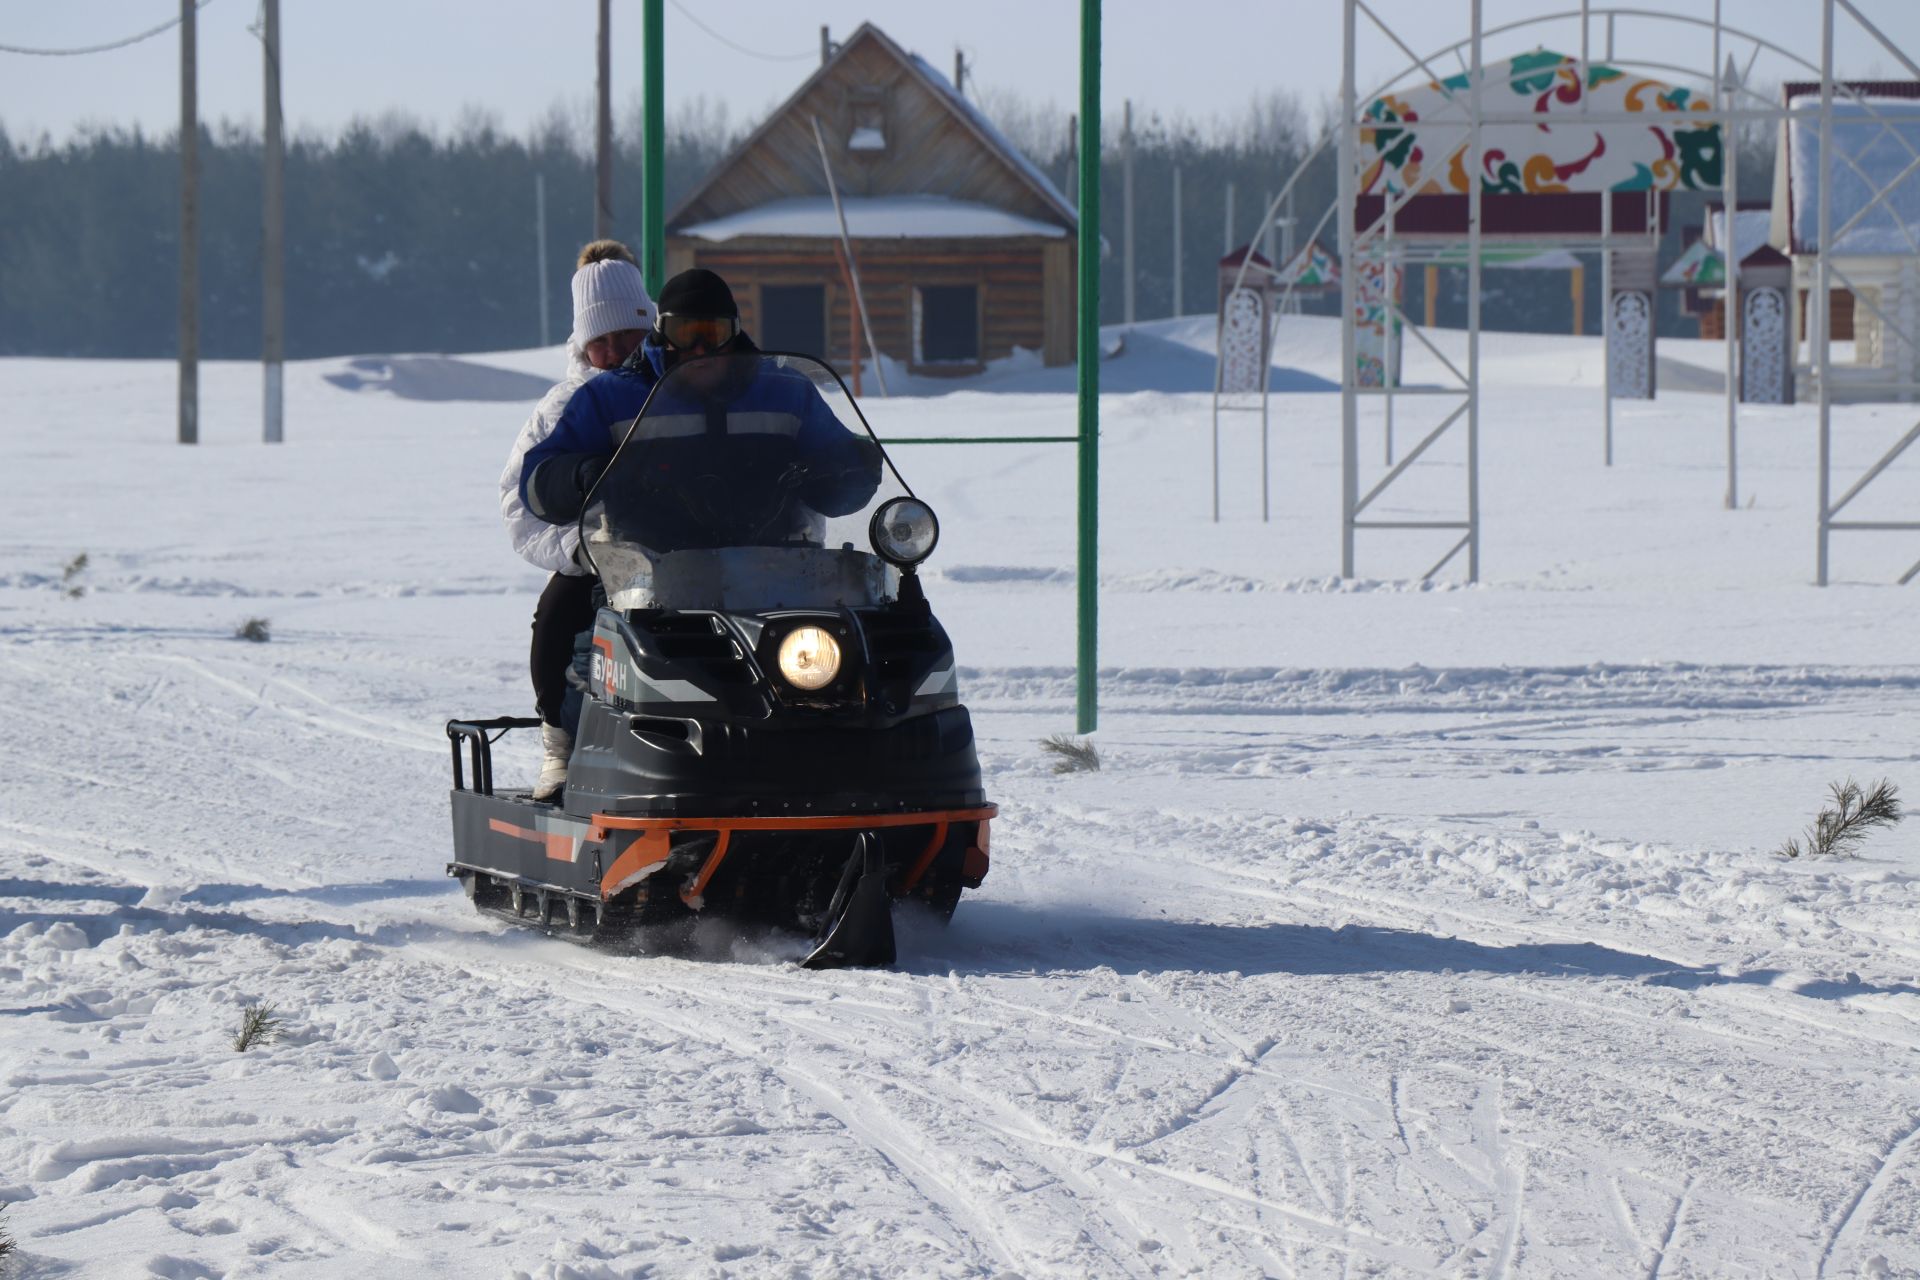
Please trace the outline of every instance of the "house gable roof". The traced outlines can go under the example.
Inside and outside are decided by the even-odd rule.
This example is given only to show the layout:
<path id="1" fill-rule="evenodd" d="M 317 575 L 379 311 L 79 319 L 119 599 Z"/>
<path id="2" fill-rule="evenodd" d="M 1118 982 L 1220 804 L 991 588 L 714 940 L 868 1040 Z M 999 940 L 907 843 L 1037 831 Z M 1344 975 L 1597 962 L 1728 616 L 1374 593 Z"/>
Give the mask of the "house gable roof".
<path id="1" fill-rule="evenodd" d="M 1069 229 L 1078 225 L 1075 211 L 1056 186 L 930 64 L 903 49 L 871 23 L 865 23 L 764 122 L 703 178 L 666 220 L 669 233 L 734 215 L 776 200 L 828 194 L 812 124 L 817 118 L 839 188 L 844 196 L 934 195 L 973 202 Z M 848 148 L 854 129 L 850 103 L 857 99 L 880 101 L 887 120 L 885 148 Z"/>
<path id="2" fill-rule="evenodd" d="M 1250 241 L 1218 259 L 1218 264 L 1221 268 L 1236 267 L 1243 261 L 1250 257 L 1255 268 L 1271 270 L 1273 264 L 1266 256 L 1253 249 Z"/>
<path id="3" fill-rule="evenodd" d="M 1832 105 L 1834 155 L 1831 226 L 1835 256 L 1903 256 L 1920 251 L 1920 177 L 1909 167 L 1920 148 L 1920 81 L 1838 81 Z M 1774 247 L 1797 255 L 1817 252 L 1820 185 L 1820 133 L 1817 118 L 1791 117 L 1781 122 L 1781 152 L 1776 158 L 1770 241 Z M 1796 82 L 1785 85 L 1782 98 L 1789 109 L 1817 106 L 1820 85 Z"/>

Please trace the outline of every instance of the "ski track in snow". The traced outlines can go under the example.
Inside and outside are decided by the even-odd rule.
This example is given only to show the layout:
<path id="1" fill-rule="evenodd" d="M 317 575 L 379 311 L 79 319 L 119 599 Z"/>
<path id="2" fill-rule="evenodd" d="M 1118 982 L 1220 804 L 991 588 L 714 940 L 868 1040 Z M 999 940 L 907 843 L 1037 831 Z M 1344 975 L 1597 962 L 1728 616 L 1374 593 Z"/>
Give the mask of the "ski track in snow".
<path id="1" fill-rule="evenodd" d="M 79 448 L 50 433 L 0 554 L 0 769 L 16 782 L 0 795 L 0 1198 L 31 1275 L 497 1275 L 582 1280 L 637 1276 L 1828 1276 L 1920 1273 L 1920 877 L 1904 827 L 1852 862 L 1782 862 L 1768 853 L 1844 775 L 1910 777 L 1920 693 L 1908 596 L 1868 589 L 1709 601 L 1732 618 L 1709 645 L 1663 628 L 1673 596 L 1633 595 L 1556 544 L 1544 564 L 1490 587 L 1316 578 L 1187 528 L 1152 529 L 1170 459 L 1128 447 L 1204 425 L 1204 397 L 1117 397 L 1107 418 L 1113 492 L 1099 773 L 1056 777 L 1037 739 L 1067 724 L 1076 692 L 1063 645 L 1008 634 L 1007 609 L 1047 636 L 1071 614 L 1071 509 L 998 529 L 1008 505 L 1042 511 L 1054 464 L 977 450 L 932 478 L 954 547 L 929 587 L 955 638 L 995 801 L 994 873 L 945 930 L 909 916 L 894 971 L 802 972 L 797 941 L 701 926 L 689 938 L 592 951 L 476 916 L 445 877 L 448 716 L 523 709 L 525 620 L 539 581 L 504 567 L 487 500 L 507 431 L 458 413 L 307 389 L 327 411 L 286 454 L 315 478 L 287 486 L 270 458 L 213 448 L 189 461 L 134 445 L 90 471 L 102 489 L 83 536 L 53 500 Z M 1489 502 L 1526 490 L 1537 529 L 1612 518 L 1586 506 L 1489 409 Z M 448 450 L 446 486 L 421 499 L 363 453 L 388 435 Z M 187 463 L 227 473 L 238 534 L 206 524 Z M 1799 458 L 1757 411 L 1751 465 L 1770 494 Z M 243 1004 L 273 1002 L 282 1034 L 243 1056 L 227 1045 Z M 373 545 L 328 489 L 362 491 L 413 560 Z M 1608 535 L 1641 568 L 1670 563 L 1672 537 L 1623 522 Z M 897 406 L 944 434 L 985 397 Z M 1061 398 L 1005 396 L 992 408 L 1039 429 Z M 1799 526 L 1762 508 L 1741 535 L 1798 546 Z M 508 738 L 497 751 L 503 778 L 532 768 L 534 745 Z M 0 361 L 0 392 L 36 393 L 26 362 Z M 230 638 L 251 613 L 272 616 L 270 644 Z M 1277 511 L 1312 500 L 1291 474 Z M 1599 619 L 1636 638 L 1590 644 Z M 1650 468 L 1608 482 L 1665 484 Z M 64 574 L 84 536 L 90 568 Z"/>
<path id="2" fill-rule="evenodd" d="M 1868 1200 L 1884 1195 L 1886 1187 L 1909 1157 L 1912 1150 L 1920 1140 L 1920 1121 L 1916 1121 L 1904 1134 L 1888 1145 L 1874 1162 L 1870 1174 L 1860 1186 L 1857 1194 L 1846 1203 L 1821 1251 L 1816 1275 L 1824 1275 L 1837 1246 L 1861 1210 L 1868 1207 Z"/>
<path id="3" fill-rule="evenodd" d="M 912 933 L 901 973 L 815 975 L 784 966 L 781 942 L 717 941 L 713 959 L 630 959 L 520 936 L 475 918 L 414 854 L 437 837 L 431 817 L 405 813 L 388 835 L 337 819 L 322 830 L 266 787 L 255 804 L 190 795 L 187 757 L 142 773 L 198 722 L 241 743 L 235 755 L 291 775 L 317 743 L 333 752 L 330 777 L 378 810 L 440 771 L 440 744 L 398 709 L 353 706 L 346 664 L 288 677 L 284 651 L 200 642 L 189 653 L 130 655 L 96 696 L 144 707 L 87 768 L 48 772 L 29 815 L 1 826 L 17 867 L 0 881 L 0 962 L 37 990 L 0 1017 L 42 1020 L 62 1040 L 104 1026 L 151 1045 L 96 1069 L 11 1068 L 0 1114 L 60 1091 L 194 1098 L 238 1069 L 320 1079 L 327 1117 L 275 1132 L 262 1106 L 251 1138 L 35 1141 L 12 1184 L 42 1246 L 137 1231 L 169 1238 L 165 1259 L 235 1234 L 277 1239 L 280 1264 L 388 1256 L 448 1267 L 459 1255 L 397 1215 L 354 1210 L 373 1187 L 402 1180 L 407 1201 L 484 1184 L 538 1196 L 540 1180 L 511 1174 L 520 1137 L 487 1141 L 511 1105 L 484 1070 L 414 1073 L 419 1060 L 476 1066 L 468 1020 L 443 1010 L 413 1032 L 389 1018 L 383 1042 L 409 1045 L 401 1078 L 382 1082 L 360 1065 L 376 1044 L 339 1014 L 242 1060 L 217 1045 L 239 992 L 262 998 L 279 971 L 298 996 L 375 1014 L 397 989 L 480 991 L 521 1025 L 638 1029 L 642 1063 L 666 1048 L 800 1103 L 813 1118 L 787 1135 L 829 1168 L 830 1197 L 923 1220 L 930 1255 L 889 1243 L 893 1263 L 949 1274 L 1577 1274 L 1584 1265 L 1549 1242 L 1588 1215 L 1578 1194 L 1593 1159 L 1655 1169 L 1689 1148 L 1718 1152 L 1718 1218 L 1696 1222 L 1684 1191 L 1655 1235 L 1636 1237 L 1609 1206 L 1599 1216 L 1615 1263 L 1638 1274 L 1682 1274 L 1688 1246 L 1724 1262 L 1792 1188 L 1742 1133 L 1775 1133 L 1814 1160 L 1837 1207 L 1823 1231 L 1817 1203 L 1762 1234 L 1830 1266 L 1883 1211 L 1899 1212 L 1912 1130 L 1874 1143 L 1844 1100 L 1803 1106 L 1841 1043 L 1853 1098 L 1880 1055 L 1891 1080 L 1915 1048 L 1920 984 L 1832 972 L 1819 940 L 1781 929 L 1777 882 L 1799 869 L 1728 854 L 1698 859 L 1588 836 L 1409 829 L 1392 822 L 1126 803 L 1124 774 L 1085 779 L 1091 799 L 1024 760 L 1002 771 L 1007 817 L 995 835 L 1013 891 L 968 901 L 949 936 Z M 621 1139 L 566 1133 L 632 1101 L 611 1084 L 587 1084 L 575 1119 L 557 1118 L 564 1167 L 629 1165 L 671 1130 L 690 1143 L 779 1132 L 763 1111 Z M 354 885 L 219 853 L 268 820 L 314 840 L 365 840 L 357 864 L 390 877 Z M 608 1222 L 551 1258 L 553 1276 L 644 1247 L 659 1266 L 772 1267 L 772 1252 L 720 1259 L 681 1243 L 622 1237 Z M 97 677 L 62 673 L 58 640 L 12 651 L 24 715 L 49 723 Z M 128 772 L 140 786 L 128 799 L 180 833 L 116 849 L 108 791 Z M 205 1187 L 259 1178 L 263 1218 L 199 1221 Z M 759 1247 L 830 1270 L 871 1255 L 788 1241 L 766 1226 Z M 1823 887 L 1862 912 L 1883 895 L 1911 906 L 1907 879 Z M 496 1227 L 491 1247 L 521 1248 L 568 1213 L 563 1196 L 520 1230 Z M 232 944 L 267 949 L 262 959 L 194 978 L 192 962 Z M 116 1008 L 106 974 L 149 974 L 158 1000 Z M 1707 1071 L 1798 1075 L 1755 1099 Z M 272 1151 L 290 1152 L 310 1176 L 255 1171 Z M 1794 990 L 1837 981 L 1851 1014 Z M 1094 866 L 1108 871 L 1100 903 L 1073 896 Z M 1031 750 L 994 737 L 992 710 L 980 716 L 988 750 Z M 1539 1098 L 1515 1114 L 1504 1101 L 1515 1081 Z M 61 824 L 77 795 L 92 798 L 93 817 Z M 407 1126 L 376 1123 L 382 1092 Z M 676 1082 L 667 1095 L 683 1107 L 702 1098 Z M 191 1103 L 162 1130 L 193 1130 Z M 0 763 L 34 772 L 16 747 Z M 1766 993 L 1753 1008 L 1721 996 Z"/>

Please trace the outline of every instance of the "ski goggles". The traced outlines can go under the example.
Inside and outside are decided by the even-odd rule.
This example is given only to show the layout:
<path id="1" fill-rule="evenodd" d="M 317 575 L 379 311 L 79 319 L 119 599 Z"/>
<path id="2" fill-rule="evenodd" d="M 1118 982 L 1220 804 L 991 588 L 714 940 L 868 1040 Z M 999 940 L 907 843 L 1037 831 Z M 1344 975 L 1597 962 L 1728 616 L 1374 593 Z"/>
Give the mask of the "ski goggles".
<path id="1" fill-rule="evenodd" d="M 735 337 L 739 331 L 739 319 L 732 316 L 686 316 L 662 312 L 658 318 L 657 330 L 663 342 L 671 348 L 682 351 L 703 347 L 708 350 L 717 350 Z"/>

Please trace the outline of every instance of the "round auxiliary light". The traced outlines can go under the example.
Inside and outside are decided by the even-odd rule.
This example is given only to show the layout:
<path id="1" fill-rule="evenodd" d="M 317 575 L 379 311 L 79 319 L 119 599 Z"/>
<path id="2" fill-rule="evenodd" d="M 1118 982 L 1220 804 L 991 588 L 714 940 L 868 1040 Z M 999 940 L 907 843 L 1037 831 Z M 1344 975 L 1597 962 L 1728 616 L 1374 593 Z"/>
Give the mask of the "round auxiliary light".
<path id="1" fill-rule="evenodd" d="M 870 540 L 876 552 L 884 559 L 902 568 L 916 565 L 927 558 L 936 546 L 939 535 L 939 522 L 929 505 L 914 497 L 897 497 L 886 502 L 876 511 L 870 525 Z"/>
<path id="2" fill-rule="evenodd" d="M 781 641 L 777 656 L 778 667 L 783 677 L 796 688 L 809 691 L 821 689 L 832 682 L 839 673 L 841 665 L 840 645 L 829 632 L 818 626 L 801 626 L 788 633 Z"/>

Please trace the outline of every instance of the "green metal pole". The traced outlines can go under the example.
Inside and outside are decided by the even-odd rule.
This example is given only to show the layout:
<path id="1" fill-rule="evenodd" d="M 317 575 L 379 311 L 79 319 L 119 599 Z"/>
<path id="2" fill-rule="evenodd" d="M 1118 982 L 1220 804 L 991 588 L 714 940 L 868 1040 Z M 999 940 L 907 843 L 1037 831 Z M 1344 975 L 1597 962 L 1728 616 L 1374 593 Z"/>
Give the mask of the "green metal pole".
<path id="1" fill-rule="evenodd" d="M 1077 732 L 1090 733 L 1097 728 L 1098 518 L 1099 274 L 1100 268 L 1101 0 L 1082 0 L 1082 27 L 1078 204 L 1078 323 L 1077 346 L 1078 402 L 1078 565 Z"/>
<path id="2" fill-rule="evenodd" d="M 645 0 L 643 14 L 643 188 L 642 211 L 642 274 L 649 293 L 657 299 L 665 282 L 666 266 L 663 193 L 664 145 L 664 61 L 663 0 Z"/>

